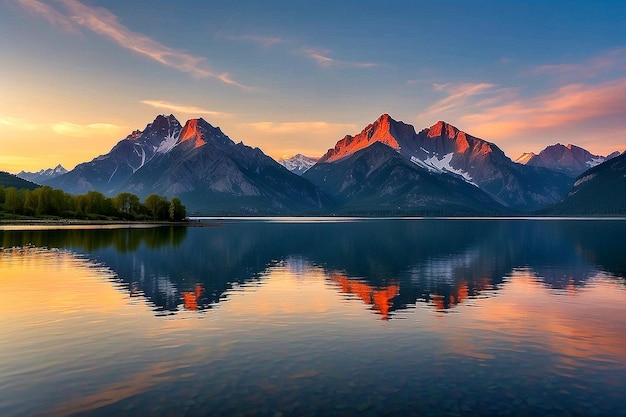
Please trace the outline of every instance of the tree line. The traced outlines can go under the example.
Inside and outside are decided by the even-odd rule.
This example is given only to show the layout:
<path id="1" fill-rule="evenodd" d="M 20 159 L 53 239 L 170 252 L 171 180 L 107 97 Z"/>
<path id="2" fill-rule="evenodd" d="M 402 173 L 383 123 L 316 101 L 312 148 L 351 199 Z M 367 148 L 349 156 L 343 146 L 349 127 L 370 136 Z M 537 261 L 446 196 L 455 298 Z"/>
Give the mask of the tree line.
<path id="1" fill-rule="evenodd" d="M 0 186 L 0 210 L 4 212 L 4 216 L 26 216 L 30 217 L 49 216 L 77 219 L 98 220 L 120 219 L 133 220 L 182 221 L 186 219 L 186 209 L 179 198 L 173 198 L 171 201 L 166 197 L 155 194 L 148 195 L 142 203 L 139 197 L 131 193 L 123 192 L 114 197 L 108 197 L 97 191 L 90 191 L 85 194 L 77 195 L 72 195 L 61 190 L 46 186 L 31 190 Z"/>

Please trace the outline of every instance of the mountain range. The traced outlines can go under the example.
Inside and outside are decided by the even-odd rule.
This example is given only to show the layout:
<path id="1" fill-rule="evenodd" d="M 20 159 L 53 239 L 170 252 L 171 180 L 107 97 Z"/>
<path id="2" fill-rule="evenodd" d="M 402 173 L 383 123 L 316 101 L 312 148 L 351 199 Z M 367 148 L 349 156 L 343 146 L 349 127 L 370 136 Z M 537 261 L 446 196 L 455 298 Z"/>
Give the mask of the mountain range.
<path id="1" fill-rule="evenodd" d="M 69 172 L 59 163 L 55 168 L 42 169 L 37 172 L 31 172 L 21 171 L 15 175 L 25 180 L 40 184 L 50 179 Z"/>
<path id="2" fill-rule="evenodd" d="M 449 215 L 516 214 L 545 209 L 566 197 L 584 167 L 603 166 L 614 154 L 602 158 L 576 146 L 552 145 L 536 155 L 529 153 L 513 162 L 495 144 L 470 135 L 443 121 L 418 132 L 413 127 L 384 114 L 354 137 L 348 134 L 318 160 L 300 155 L 277 162 L 258 149 L 233 141 L 219 129 L 201 118 L 188 120 L 183 126 L 173 115 L 159 115 L 142 130 L 135 130 L 115 145 L 110 151 L 63 173 L 63 167 L 20 175 L 37 175 L 37 182 L 78 195 L 94 189 L 110 196 L 127 191 L 143 197 L 153 193 L 181 198 L 191 214 L 224 215 L 360 214 L 381 215 Z"/>
<path id="3" fill-rule="evenodd" d="M 564 145 L 557 143 L 558 144 L 548 146 L 538 154 L 530 153 L 524 153 L 514 161 L 526 165 L 548 168 L 565 174 L 574 177 L 576 177 L 585 171 L 606 161 L 621 154 L 616 151 L 606 156 L 594 155 L 582 148 L 572 144 Z"/>

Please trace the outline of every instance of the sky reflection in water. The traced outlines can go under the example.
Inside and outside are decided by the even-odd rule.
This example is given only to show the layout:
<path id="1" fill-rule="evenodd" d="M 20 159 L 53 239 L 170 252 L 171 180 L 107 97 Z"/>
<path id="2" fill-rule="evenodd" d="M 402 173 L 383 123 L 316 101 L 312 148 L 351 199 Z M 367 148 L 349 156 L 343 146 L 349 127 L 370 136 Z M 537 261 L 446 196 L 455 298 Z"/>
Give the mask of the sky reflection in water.
<path id="1" fill-rule="evenodd" d="M 143 414 L 230 415 L 237 412 L 253 415 L 328 414 L 504 415 L 625 414 L 621 406 L 626 388 L 625 244 L 621 238 L 626 227 L 622 222 L 589 222 L 416 220 L 327 223 L 284 223 L 236 222 L 214 227 L 89 230 L 1 231 L 0 241 L 0 334 L 3 344 L 0 359 L 0 413 L 4 415 L 136 415 Z"/>

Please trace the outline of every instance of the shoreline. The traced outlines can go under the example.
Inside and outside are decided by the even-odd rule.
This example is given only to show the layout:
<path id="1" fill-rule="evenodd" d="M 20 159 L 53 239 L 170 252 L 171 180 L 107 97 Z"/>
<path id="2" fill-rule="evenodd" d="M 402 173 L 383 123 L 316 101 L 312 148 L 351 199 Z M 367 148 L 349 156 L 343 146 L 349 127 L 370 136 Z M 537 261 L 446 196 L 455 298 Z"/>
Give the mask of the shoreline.
<path id="1" fill-rule="evenodd" d="M 52 228 L 89 227 L 93 226 L 109 228 L 147 228 L 169 226 L 192 227 L 209 227 L 218 225 L 218 223 L 212 222 L 207 222 L 187 221 L 181 222 L 161 221 L 139 220 L 94 220 L 72 219 L 2 219 L 0 222 L 0 231 L 23 227 L 42 227 L 48 229 Z"/>

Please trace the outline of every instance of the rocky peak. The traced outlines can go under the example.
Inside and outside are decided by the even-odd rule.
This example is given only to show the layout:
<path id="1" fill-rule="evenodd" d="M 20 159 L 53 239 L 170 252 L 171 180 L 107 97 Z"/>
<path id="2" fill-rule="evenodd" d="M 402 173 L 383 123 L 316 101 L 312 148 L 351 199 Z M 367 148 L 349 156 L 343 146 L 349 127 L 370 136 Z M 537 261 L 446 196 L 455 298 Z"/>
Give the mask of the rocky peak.
<path id="1" fill-rule="evenodd" d="M 168 131 L 172 127 L 176 128 L 180 128 L 180 122 L 176 119 L 174 115 L 170 114 L 169 116 L 162 115 L 158 115 L 153 122 L 147 125 L 144 132 L 155 132 L 155 133 L 164 131 Z"/>
<path id="2" fill-rule="evenodd" d="M 428 130 L 428 137 L 446 137 L 452 139 L 456 138 L 460 132 L 460 130 L 454 126 L 447 123 L 443 121 L 438 121 L 435 125 L 431 126 Z"/>
<path id="3" fill-rule="evenodd" d="M 180 142 L 189 142 L 194 144 L 194 148 L 197 148 L 205 144 L 206 144 L 205 135 L 206 130 L 205 125 L 209 125 L 204 119 L 200 118 L 198 119 L 191 119 L 187 121 L 181 132 L 180 138 Z"/>
<path id="4" fill-rule="evenodd" d="M 355 136 L 347 135 L 342 139 L 320 159 L 320 162 L 332 162 L 341 159 L 369 146 L 375 142 L 380 142 L 394 149 L 398 150 L 402 147 L 402 143 L 416 135 L 413 126 L 395 120 L 387 114 L 383 114 L 373 123 L 364 128 L 360 133 Z"/>

